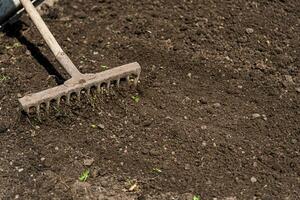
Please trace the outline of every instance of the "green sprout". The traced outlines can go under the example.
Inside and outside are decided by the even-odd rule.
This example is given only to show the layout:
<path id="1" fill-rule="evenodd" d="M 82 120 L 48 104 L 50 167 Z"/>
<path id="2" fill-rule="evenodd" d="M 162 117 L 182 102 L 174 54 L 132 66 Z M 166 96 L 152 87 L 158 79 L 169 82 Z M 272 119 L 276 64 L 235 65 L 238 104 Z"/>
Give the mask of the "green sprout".
<path id="1" fill-rule="evenodd" d="M 93 128 L 97 128 L 97 125 L 93 124 L 90 126 Z"/>
<path id="2" fill-rule="evenodd" d="M 140 97 L 137 95 L 134 96 L 134 95 L 130 97 L 137 103 L 140 101 Z"/>
<path id="3" fill-rule="evenodd" d="M 85 170 L 84 170 L 80 176 L 79 179 L 81 182 L 85 182 L 89 177 L 90 173 L 89 169 Z"/>
<path id="4" fill-rule="evenodd" d="M 104 69 L 108 69 L 108 66 L 104 65 L 99 66 Z"/>
<path id="5" fill-rule="evenodd" d="M 10 79 L 10 77 L 4 75 L 0 75 L 0 82 L 2 82 L 6 81 Z"/>
<path id="6" fill-rule="evenodd" d="M 162 173 L 162 170 L 158 168 L 153 168 L 153 171 L 157 173 Z"/>
<path id="7" fill-rule="evenodd" d="M 200 200 L 200 197 L 195 195 L 194 195 L 192 200 Z"/>

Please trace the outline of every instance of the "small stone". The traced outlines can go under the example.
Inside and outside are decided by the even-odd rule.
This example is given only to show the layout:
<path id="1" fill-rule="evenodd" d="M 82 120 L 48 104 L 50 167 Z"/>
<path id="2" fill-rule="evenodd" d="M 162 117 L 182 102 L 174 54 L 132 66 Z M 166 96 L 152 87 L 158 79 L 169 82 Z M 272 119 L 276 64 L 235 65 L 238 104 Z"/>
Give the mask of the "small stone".
<path id="1" fill-rule="evenodd" d="M 19 93 L 17 93 L 17 97 L 20 98 L 23 96 Z"/>
<path id="2" fill-rule="evenodd" d="M 6 132 L 8 128 L 5 126 L 0 124 L 0 133 L 5 133 Z"/>
<path id="3" fill-rule="evenodd" d="M 298 88 L 295 88 L 296 92 L 300 93 L 300 87 L 296 87 Z"/>
<path id="4" fill-rule="evenodd" d="M 201 125 L 201 129 L 204 130 L 208 129 L 207 128 L 207 126 L 205 125 Z"/>
<path id="5" fill-rule="evenodd" d="M 201 97 L 199 101 L 203 104 L 207 104 L 209 102 L 204 98 L 202 96 L 202 99 Z"/>
<path id="6" fill-rule="evenodd" d="M 150 152 L 149 152 L 151 156 L 158 156 L 160 154 L 158 150 L 154 149 L 151 149 Z"/>
<path id="7" fill-rule="evenodd" d="M 59 149 L 59 147 L 56 146 L 55 149 L 57 152 Z"/>
<path id="8" fill-rule="evenodd" d="M 98 128 L 103 129 L 106 127 L 102 124 L 98 124 L 98 126 L 97 124 Z"/>
<path id="9" fill-rule="evenodd" d="M 92 159 L 84 159 L 84 165 L 87 166 L 91 166 L 93 164 L 94 160 L 94 158 L 90 158 Z"/>
<path id="10" fill-rule="evenodd" d="M 16 194 L 18 195 L 15 195 L 15 199 L 19 199 L 20 195 Z"/>
<path id="11" fill-rule="evenodd" d="M 265 114 L 262 115 L 263 119 L 263 120 L 267 121 L 267 118 Z"/>
<path id="12" fill-rule="evenodd" d="M 190 78 L 192 78 L 192 74 L 190 73 L 189 73 L 186 75 Z"/>
<path id="13" fill-rule="evenodd" d="M 91 172 L 91 177 L 95 178 L 99 176 L 100 172 L 99 174 L 100 170 L 99 168 L 94 168 Z"/>
<path id="14" fill-rule="evenodd" d="M 105 188 L 109 186 L 109 182 L 106 180 L 101 180 L 100 182 L 101 186 Z"/>
<path id="15" fill-rule="evenodd" d="M 285 78 L 288 84 L 290 85 L 294 85 L 295 84 L 293 80 L 292 76 L 288 75 L 285 75 Z"/>
<path id="16" fill-rule="evenodd" d="M 253 113 L 255 114 L 252 114 L 252 118 L 255 119 L 260 117 L 261 115 L 257 113 Z"/>
<path id="17" fill-rule="evenodd" d="M 72 186 L 72 189 L 74 192 L 79 191 L 85 191 L 91 187 L 91 184 L 87 182 L 81 182 L 77 180 Z"/>
<path id="18" fill-rule="evenodd" d="M 41 161 L 45 161 L 45 158 L 43 157 L 42 156 Z"/>
<path id="19" fill-rule="evenodd" d="M 253 183 L 257 182 L 257 179 L 255 177 L 251 177 L 251 179 L 250 179 L 252 183 Z"/>
<path id="20" fill-rule="evenodd" d="M 237 200 L 237 198 L 235 197 L 226 197 L 225 200 Z"/>
<path id="21" fill-rule="evenodd" d="M 184 119 L 187 120 L 189 118 L 186 116 L 184 116 Z"/>
<path id="22" fill-rule="evenodd" d="M 190 165 L 191 164 L 185 164 L 184 168 L 185 170 L 189 170 L 191 168 Z"/>
<path id="23" fill-rule="evenodd" d="M 221 104 L 219 103 L 215 103 L 214 102 L 213 107 L 217 108 L 221 107 Z"/>
<path id="24" fill-rule="evenodd" d="M 148 119 L 144 121 L 143 124 L 144 127 L 148 127 L 153 123 L 153 119 Z"/>
<path id="25" fill-rule="evenodd" d="M 23 172 L 25 170 L 23 168 L 19 168 L 18 171 L 19 172 Z"/>
<path id="26" fill-rule="evenodd" d="M 257 162 L 254 162 L 253 165 L 253 167 L 257 167 Z"/>
<path id="27" fill-rule="evenodd" d="M 297 142 L 297 140 L 296 139 L 292 139 L 291 143 L 292 141 L 292 144 L 296 144 Z"/>
<path id="28" fill-rule="evenodd" d="M 254 31 L 254 29 L 250 28 L 246 28 L 246 33 L 248 34 L 252 34 Z"/>
<path id="29" fill-rule="evenodd" d="M 208 145 L 207 144 L 204 140 L 202 143 L 203 148 L 204 147 Z"/>

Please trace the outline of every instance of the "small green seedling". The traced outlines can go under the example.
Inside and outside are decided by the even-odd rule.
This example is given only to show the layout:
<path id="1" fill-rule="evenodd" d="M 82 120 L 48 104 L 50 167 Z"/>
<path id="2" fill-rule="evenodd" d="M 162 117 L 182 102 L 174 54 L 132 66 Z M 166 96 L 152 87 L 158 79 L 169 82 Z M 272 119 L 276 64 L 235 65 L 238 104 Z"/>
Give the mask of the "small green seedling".
<path id="1" fill-rule="evenodd" d="M 90 173 L 89 169 L 85 170 L 84 170 L 79 178 L 79 179 L 81 182 L 85 182 L 89 177 Z"/>
<path id="2" fill-rule="evenodd" d="M 162 173 L 162 170 L 158 168 L 153 168 L 153 172 L 160 173 Z"/>
<path id="3" fill-rule="evenodd" d="M 133 95 L 131 98 L 137 103 L 140 101 L 140 97 L 136 95 Z"/>
<path id="4" fill-rule="evenodd" d="M 10 79 L 10 77 L 4 75 L 0 75 L 0 82 L 2 82 L 6 81 Z"/>
<path id="5" fill-rule="evenodd" d="M 91 127 L 93 128 L 97 128 L 97 125 L 92 124 Z"/>
<path id="6" fill-rule="evenodd" d="M 108 66 L 104 65 L 99 66 L 104 69 L 108 69 Z"/>
<path id="7" fill-rule="evenodd" d="M 199 196 L 194 195 L 192 200 L 201 200 Z"/>
<path id="8" fill-rule="evenodd" d="M 18 43 L 15 43 L 11 46 L 7 46 L 5 47 L 7 50 L 15 48 L 18 48 L 22 46 L 21 44 L 17 42 Z"/>

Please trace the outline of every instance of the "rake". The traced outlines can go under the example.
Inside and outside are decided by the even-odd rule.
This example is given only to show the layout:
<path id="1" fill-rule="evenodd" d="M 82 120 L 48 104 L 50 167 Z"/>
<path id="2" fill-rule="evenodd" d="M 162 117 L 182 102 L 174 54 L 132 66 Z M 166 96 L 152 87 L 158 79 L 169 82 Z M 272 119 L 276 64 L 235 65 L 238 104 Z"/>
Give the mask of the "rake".
<path id="1" fill-rule="evenodd" d="M 50 109 L 50 104 L 55 101 L 58 107 L 63 98 L 67 104 L 70 104 L 70 99 L 75 95 L 79 101 L 81 94 L 84 90 L 89 95 L 92 89 L 100 93 L 104 88 L 109 89 L 113 85 L 119 86 L 121 81 L 125 81 L 128 82 L 133 81 L 135 87 L 136 86 L 140 77 L 141 69 L 140 65 L 136 62 L 117 67 L 99 73 L 91 74 L 93 73 L 86 74 L 82 74 L 76 67 L 71 60 L 62 49 L 35 8 L 33 4 L 30 0 L 19 0 L 47 44 L 53 53 L 56 59 L 71 77 L 61 85 L 35 93 L 30 94 L 18 99 L 24 111 L 28 114 L 34 112 L 39 116 L 42 108 L 48 113 Z"/>

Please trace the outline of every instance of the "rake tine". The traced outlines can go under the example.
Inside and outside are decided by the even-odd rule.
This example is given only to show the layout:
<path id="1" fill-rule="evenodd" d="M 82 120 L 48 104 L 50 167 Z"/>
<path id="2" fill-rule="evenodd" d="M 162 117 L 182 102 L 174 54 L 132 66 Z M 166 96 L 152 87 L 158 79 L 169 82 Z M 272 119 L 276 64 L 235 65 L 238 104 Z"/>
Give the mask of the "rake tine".
<path id="1" fill-rule="evenodd" d="M 135 79 L 134 82 L 134 86 L 137 86 L 139 78 L 139 74 Z"/>
<path id="2" fill-rule="evenodd" d="M 79 91 L 81 90 L 77 91 L 77 100 L 80 101 L 81 91 Z"/>
<path id="3" fill-rule="evenodd" d="M 60 105 L 61 97 L 58 97 L 57 100 L 57 106 L 59 109 Z"/>
<path id="4" fill-rule="evenodd" d="M 50 101 L 47 101 L 46 104 L 46 113 L 49 113 L 50 109 Z"/>
<path id="5" fill-rule="evenodd" d="M 101 91 L 101 84 L 100 82 L 97 86 L 97 93 L 100 93 Z"/>

